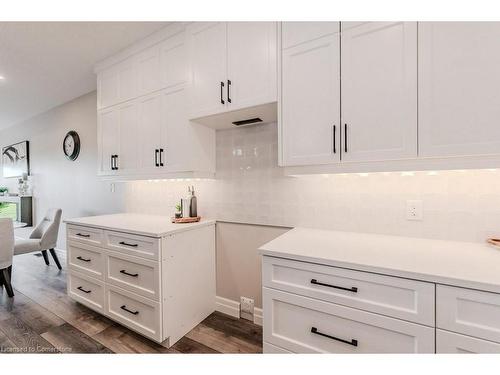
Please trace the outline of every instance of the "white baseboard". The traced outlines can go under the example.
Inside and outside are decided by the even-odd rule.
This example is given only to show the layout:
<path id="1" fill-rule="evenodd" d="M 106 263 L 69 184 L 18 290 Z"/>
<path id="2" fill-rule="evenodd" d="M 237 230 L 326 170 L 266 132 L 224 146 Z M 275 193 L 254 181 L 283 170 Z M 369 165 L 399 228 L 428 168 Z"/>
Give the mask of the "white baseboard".
<path id="1" fill-rule="evenodd" d="M 216 311 L 232 316 L 236 318 L 240 318 L 240 303 L 229 299 L 217 296 L 216 297 Z"/>
<path id="2" fill-rule="evenodd" d="M 240 318 L 240 303 L 236 301 L 225 298 L 224 297 L 216 296 L 216 311 L 229 315 L 236 318 Z M 262 317 L 263 311 L 261 308 L 254 308 L 253 321 L 256 325 L 262 326 L 263 316 Z"/>
<path id="3" fill-rule="evenodd" d="M 263 324 L 263 310 L 260 308 L 254 308 L 254 320 L 253 318 L 254 323 L 260 326 L 264 325 Z"/>

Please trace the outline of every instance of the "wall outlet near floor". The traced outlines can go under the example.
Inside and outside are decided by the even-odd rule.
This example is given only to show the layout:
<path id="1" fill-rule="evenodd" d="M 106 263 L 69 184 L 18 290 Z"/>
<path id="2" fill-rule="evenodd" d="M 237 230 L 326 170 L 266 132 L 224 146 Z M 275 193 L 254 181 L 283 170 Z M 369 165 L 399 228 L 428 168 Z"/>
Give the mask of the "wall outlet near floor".
<path id="1" fill-rule="evenodd" d="M 254 309 L 254 299 L 249 298 L 245 297 L 240 297 L 240 316 L 241 318 L 253 321 Z"/>
<path id="2" fill-rule="evenodd" d="M 424 220 L 423 219 L 423 204 L 422 200 L 407 200 L 406 203 L 406 216 L 407 220 L 420 221 Z"/>

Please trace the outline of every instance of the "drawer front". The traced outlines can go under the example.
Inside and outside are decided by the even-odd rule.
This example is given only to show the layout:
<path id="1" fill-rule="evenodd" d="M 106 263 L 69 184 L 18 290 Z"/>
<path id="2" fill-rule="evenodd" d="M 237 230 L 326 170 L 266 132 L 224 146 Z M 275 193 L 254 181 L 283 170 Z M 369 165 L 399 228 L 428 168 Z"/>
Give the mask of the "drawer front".
<path id="1" fill-rule="evenodd" d="M 161 325 L 161 316 L 159 303 L 110 285 L 106 285 L 106 309 L 108 316 L 133 330 L 159 342 L 162 342 Z"/>
<path id="2" fill-rule="evenodd" d="M 101 246 L 103 243 L 103 231 L 99 229 L 72 225 L 67 225 L 67 237 L 68 241 L 76 241 L 96 246 Z"/>
<path id="3" fill-rule="evenodd" d="M 104 313 L 104 286 L 103 282 L 92 278 L 74 271 L 70 271 L 68 278 L 68 295 L 79 302 L 99 312 Z"/>
<path id="4" fill-rule="evenodd" d="M 119 232 L 105 231 L 104 234 L 106 247 L 112 250 L 131 255 L 153 260 L 159 260 L 160 248 L 160 242 L 158 238 L 154 238 L 123 233 Z"/>
<path id="5" fill-rule="evenodd" d="M 142 259 L 112 252 L 108 252 L 107 258 L 106 281 L 111 284 L 115 285 L 124 289 L 144 296 L 159 301 L 160 297 L 159 262 Z"/>
<path id="6" fill-rule="evenodd" d="M 474 290 L 441 285 L 437 285 L 436 311 L 437 327 L 442 328 L 447 330 L 493 341 L 500 342 L 500 294 L 478 291 Z"/>
<path id="7" fill-rule="evenodd" d="M 271 344 L 267 343 L 268 342 L 263 342 L 263 354 L 292 354 L 291 352 Z"/>
<path id="8" fill-rule="evenodd" d="M 351 270 L 265 256 L 263 260 L 263 286 L 285 291 L 389 316 L 434 327 L 435 319 L 435 284 Z"/>
<path id="9" fill-rule="evenodd" d="M 295 353 L 434 353 L 434 329 L 432 328 L 326 302 L 263 287 L 264 319 L 264 341 Z"/>
<path id="10" fill-rule="evenodd" d="M 69 242 L 67 246 L 68 254 L 68 264 L 69 268 L 102 280 L 104 277 L 104 269 L 105 257 L 103 250 L 83 243 L 75 242 Z"/>
<path id="11" fill-rule="evenodd" d="M 467 354 L 476 353 L 480 354 L 485 353 L 500 353 L 500 344 L 455 333 L 436 329 L 436 353 L 452 353 Z"/>

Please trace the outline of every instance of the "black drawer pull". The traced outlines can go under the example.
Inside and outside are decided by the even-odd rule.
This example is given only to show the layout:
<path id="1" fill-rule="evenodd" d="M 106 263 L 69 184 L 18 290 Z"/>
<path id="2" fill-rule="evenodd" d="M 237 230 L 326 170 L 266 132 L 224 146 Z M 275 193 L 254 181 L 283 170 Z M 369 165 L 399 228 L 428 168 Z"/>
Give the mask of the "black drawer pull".
<path id="1" fill-rule="evenodd" d="M 127 309 L 126 305 L 122 305 L 120 308 L 125 311 L 126 311 L 131 314 L 136 315 L 140 314 L 139 313 L 139 311 L 132 311 L 128 309 Z"/>
<path id="2" fill-rule="evenodd" d="M 225 104 L 225 102 L 223 98 L 223 92 L 224 86 L 224 82 L 221 81 L 220 84 L 220 100 L 221 104 Z"/>
<path id="3" fill-rule="evenodd" d="M 319 332 L 316 327 L 311 327 L 311 333 L 324 337 L 334 340 L 350 345 L 357 347 L 358 345 L 358 341 L 355 339 L 350 340 L 350 341 L 342 339 L 323 333 Z"/>
<path id="4" fill-rule="evenodd" d="M 132 244 L 125 242 L 122 241 L 118 243 L 121 245 L 123 245 L 131 247 L 138 247 L 138 244 Z"/>
<path id="5" fill-rule="evenodd" d="M 319 282 L 315 279 L 311 279 L 311 284 L 319 285 L 333 288 L 337 289 L 344 290 L 356 293 L 358 292 L 358 288 L 357 287 L 353 287 L 349 288 L 337 286 L 329 284 Z"/>
<path id="6" fill-rule="evenodd" d="M 133 277 L 138 277 L 138 273 L 133 274 L 129 273 L 125 270 L 120 270 L 120 273 Z"/>
<path id="7" fill-rule="evenodd" d="M 89 294 L 87 293 L 91 293 L 91 290 L 86 290 L 82 288 L 84 287 L 80 286 L 78 287 L 77 288 L 77 289 L 83 292 Z"/>
<path id="8" fill-rule="evenodd" d="M 76 236 L 85 237 L 83 238 L 88 238 L 91 236 L 88 234 L 76 233 Z"/>
<path id="9" fill-rule="evenodd" d="M 82 256 L 77 256 L 77 259 L 85 262 L 90 262 L 91 260 L 92 259 L 87 259 L 80 257 Z"/>

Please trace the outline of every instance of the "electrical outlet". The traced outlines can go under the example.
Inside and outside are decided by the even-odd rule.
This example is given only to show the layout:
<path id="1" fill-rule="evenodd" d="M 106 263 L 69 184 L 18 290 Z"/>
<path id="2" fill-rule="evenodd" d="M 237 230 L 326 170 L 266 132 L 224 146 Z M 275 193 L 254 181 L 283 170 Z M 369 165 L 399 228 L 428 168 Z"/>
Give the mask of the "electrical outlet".
<path id="1" fill-rule="evenodd" d="M 422 200 L 407 200 L 406 203 L 406 214 L 407 220 L 418 221 L 422 221 L 423 219 L 423 204 Z"/>
<path id="2" fill-rule="evenodd" d="M 110 185 L 110 191 L 111 193 L 115 193 L 115 183 L 112 182 Z"/>
<path id="3" fill-rule="evenodd" d="M 240 316 L 241 318 L 253 321 L 254 307 L 254 300 L 250 298 L 244 297 L 240 297 Z"/>

